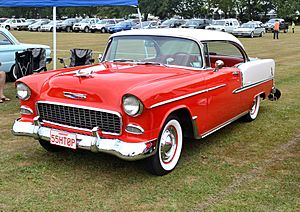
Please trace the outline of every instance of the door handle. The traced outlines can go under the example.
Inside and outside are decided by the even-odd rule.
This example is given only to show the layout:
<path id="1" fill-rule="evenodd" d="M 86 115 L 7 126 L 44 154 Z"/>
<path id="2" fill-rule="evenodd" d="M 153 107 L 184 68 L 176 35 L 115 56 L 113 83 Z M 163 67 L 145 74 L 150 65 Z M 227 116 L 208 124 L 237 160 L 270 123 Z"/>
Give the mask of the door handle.
<path id="1" fill-rule="evenodd" d="M 237 71 L 232 72 L 233 75 L 239 75 L 239 72 Z"/>

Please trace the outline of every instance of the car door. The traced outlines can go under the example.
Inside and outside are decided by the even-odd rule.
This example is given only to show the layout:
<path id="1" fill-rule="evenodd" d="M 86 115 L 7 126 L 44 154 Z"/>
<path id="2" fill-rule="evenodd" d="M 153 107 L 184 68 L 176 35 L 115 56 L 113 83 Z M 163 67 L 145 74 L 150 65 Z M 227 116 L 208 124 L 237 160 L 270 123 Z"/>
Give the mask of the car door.
<path id="1" fill-rule="evenodd" d="M 242 63 L 245 61 L 245 57 L 239 48 L 233 44 L 228 42 L 216 41 L 212 41 L 210 42 L 206 42 L 205 44 L 207 69 L 205 73 L 205 79 L 207 87 L 208 92 L 206 93 L 207 97 L 207 110 L 205 115 L 206 125 L 206 132 L 217 127 L 236 117 L 243 112 L 241 108 L 241 100 L 240 95 L 233 94 L 235 90 L 241 87 L 242 83 L 241 74 L 240 70 L 236 66 L 236 64 Z M 221 61 L 225 64 L 223 66 L 217 67 L 216 66 L 217 61 Z"/>
<path id="2" fill-rule="evenodd" d="M 12 69 L 11 68 L 15 62 L 15 52 L 18 45 L 13 45 L 13 41 L 9 39 L 9 37 L 2 32 L 0 32 L 0 64 L 1 62 L 0 70 L 3 71 L 8 72 Z"/>

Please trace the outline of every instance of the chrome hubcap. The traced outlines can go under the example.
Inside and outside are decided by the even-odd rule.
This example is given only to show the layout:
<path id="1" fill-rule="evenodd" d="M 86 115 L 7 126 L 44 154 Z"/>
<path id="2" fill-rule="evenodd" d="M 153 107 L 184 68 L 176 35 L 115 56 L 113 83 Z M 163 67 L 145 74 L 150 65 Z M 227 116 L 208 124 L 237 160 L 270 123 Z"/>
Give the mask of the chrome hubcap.
<path id="1" fill-rule="evenodd" d="M 176 130 L 173 126 L 169 126 L 163 133 L 161 137 L 160 146 L 161 158 L 164 163 L 169 163 L 173 158 L 176 152 L 177 142 L 177 134 Z"/>

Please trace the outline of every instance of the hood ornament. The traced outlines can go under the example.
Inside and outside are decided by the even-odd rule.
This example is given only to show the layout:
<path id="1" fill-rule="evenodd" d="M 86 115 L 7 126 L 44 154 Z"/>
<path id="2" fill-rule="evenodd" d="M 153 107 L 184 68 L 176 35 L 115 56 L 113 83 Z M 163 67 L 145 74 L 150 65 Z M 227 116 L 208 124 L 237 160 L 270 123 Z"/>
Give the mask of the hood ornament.
<path id="1" fill-rule="evenodd" d="M 75 75 L 77 77 L 90 77 L 93 73 L 94 71 L 90 69 L 81 69 L 83 70 L 78 70 Z"/>
<path id="2" fill-rule="evenodd" d="M 78 99 L 79 100 L 86 99 L 86 94 L 75 93 L 69 92 L 63 92 L 65 97 L 72 99 Z"/>

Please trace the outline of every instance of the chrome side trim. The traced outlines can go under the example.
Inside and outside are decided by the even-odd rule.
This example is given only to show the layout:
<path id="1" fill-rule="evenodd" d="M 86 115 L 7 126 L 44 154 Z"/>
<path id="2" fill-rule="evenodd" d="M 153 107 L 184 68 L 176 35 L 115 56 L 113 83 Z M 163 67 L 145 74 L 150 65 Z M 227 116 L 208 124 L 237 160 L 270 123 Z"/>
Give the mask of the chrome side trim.
<path id="1" fill-rule="evenodd" d="M 74 105 L 75 104 L 69 104 L 57 102 L 47 101 L 38 101 L 37 100 L 35 108 L 36 107 L 37 114 L 39 117 L 38 103 L 54 104 L 55 105 L 68 106 L 72 107 L 85 109 L 92 110 L 109 113 L 117 115 L 120 119 L 120 134 L 107 132 L 103 131 L 101 132 L 104 134 L 110 135 L 114 135 L 118 136 L 122 134 L 122 125 L 123 127 L 122 117 L 120 113 L 113 111 L 91 107 Z M 42 120 L 43 122 L 51 124 L 68 128 L 72 129 L 85 131 L 90 132 L 92 132 L 92 130 L 87 129 L 83 128 L 79 128 L 61 124 L 49 121 L 43 120 Z"/>
<path id="2" fill-rule="evenodd" d="M 93 152 L 101 152 L 111 154 L 116 156 L 122 159 L 131 161 L 143 159 L 151 156 L 155 154 L 157 150 L 157 138 L 146 141 L 145 142 L 131 143 L 118 139 L 109 139 L 101 137 L 98 132 L 99 128 L 96 127 L 92 129 L 93 133 L 92 137 L 88 135 L 76 134 L 77 148 L 82 149 L 89 150 Z M 45 127 L 39 125 L 38 116 L 34 118 L 34 124 L 30 122 L 23 122 L 18 119 L 14 122 L 12 129 L 12 133 L 16 136 L 27 136 L 32 137 L 38 140 L 41 139 L 46 141 L 50 141 L 51 128 Z"/>
<path id="3" fill-rule="evenodd" d="M 228 84 L 222 84 L 220 85 L 206 89 L 202 90 L 192 93 L 188 94 L 178 97 L 164 101 L 154 104 L 151 106 L 149 107 L 152 108 L 153 108 L 163 105 L 177 101 L 187 98 L 197 95 L 207 92 L 218 89 L 222 87 L 224 87 Z"/>
<path id="4" fill-rule="evenodd" d="M 209 135 L 222 128 L 226 126 L 231 123 L 240 118 L 248 113 L 248 111 L 246 111 L 242 113 L 231 119 L 216 127 L 206 132 L 201 135 L 201 138 L 203 138 Z"/>
<path id="5" fill-rule="evenodd" d="M 232 93 L 236 94 L 254 87 L 269 81 L 274 79 L 272 78 L 267 78 L 269 79 L 262 80 L 255 83 L 250 84 L 246 86 L 238 88 L 234 90 L 233 91 Z"/>

